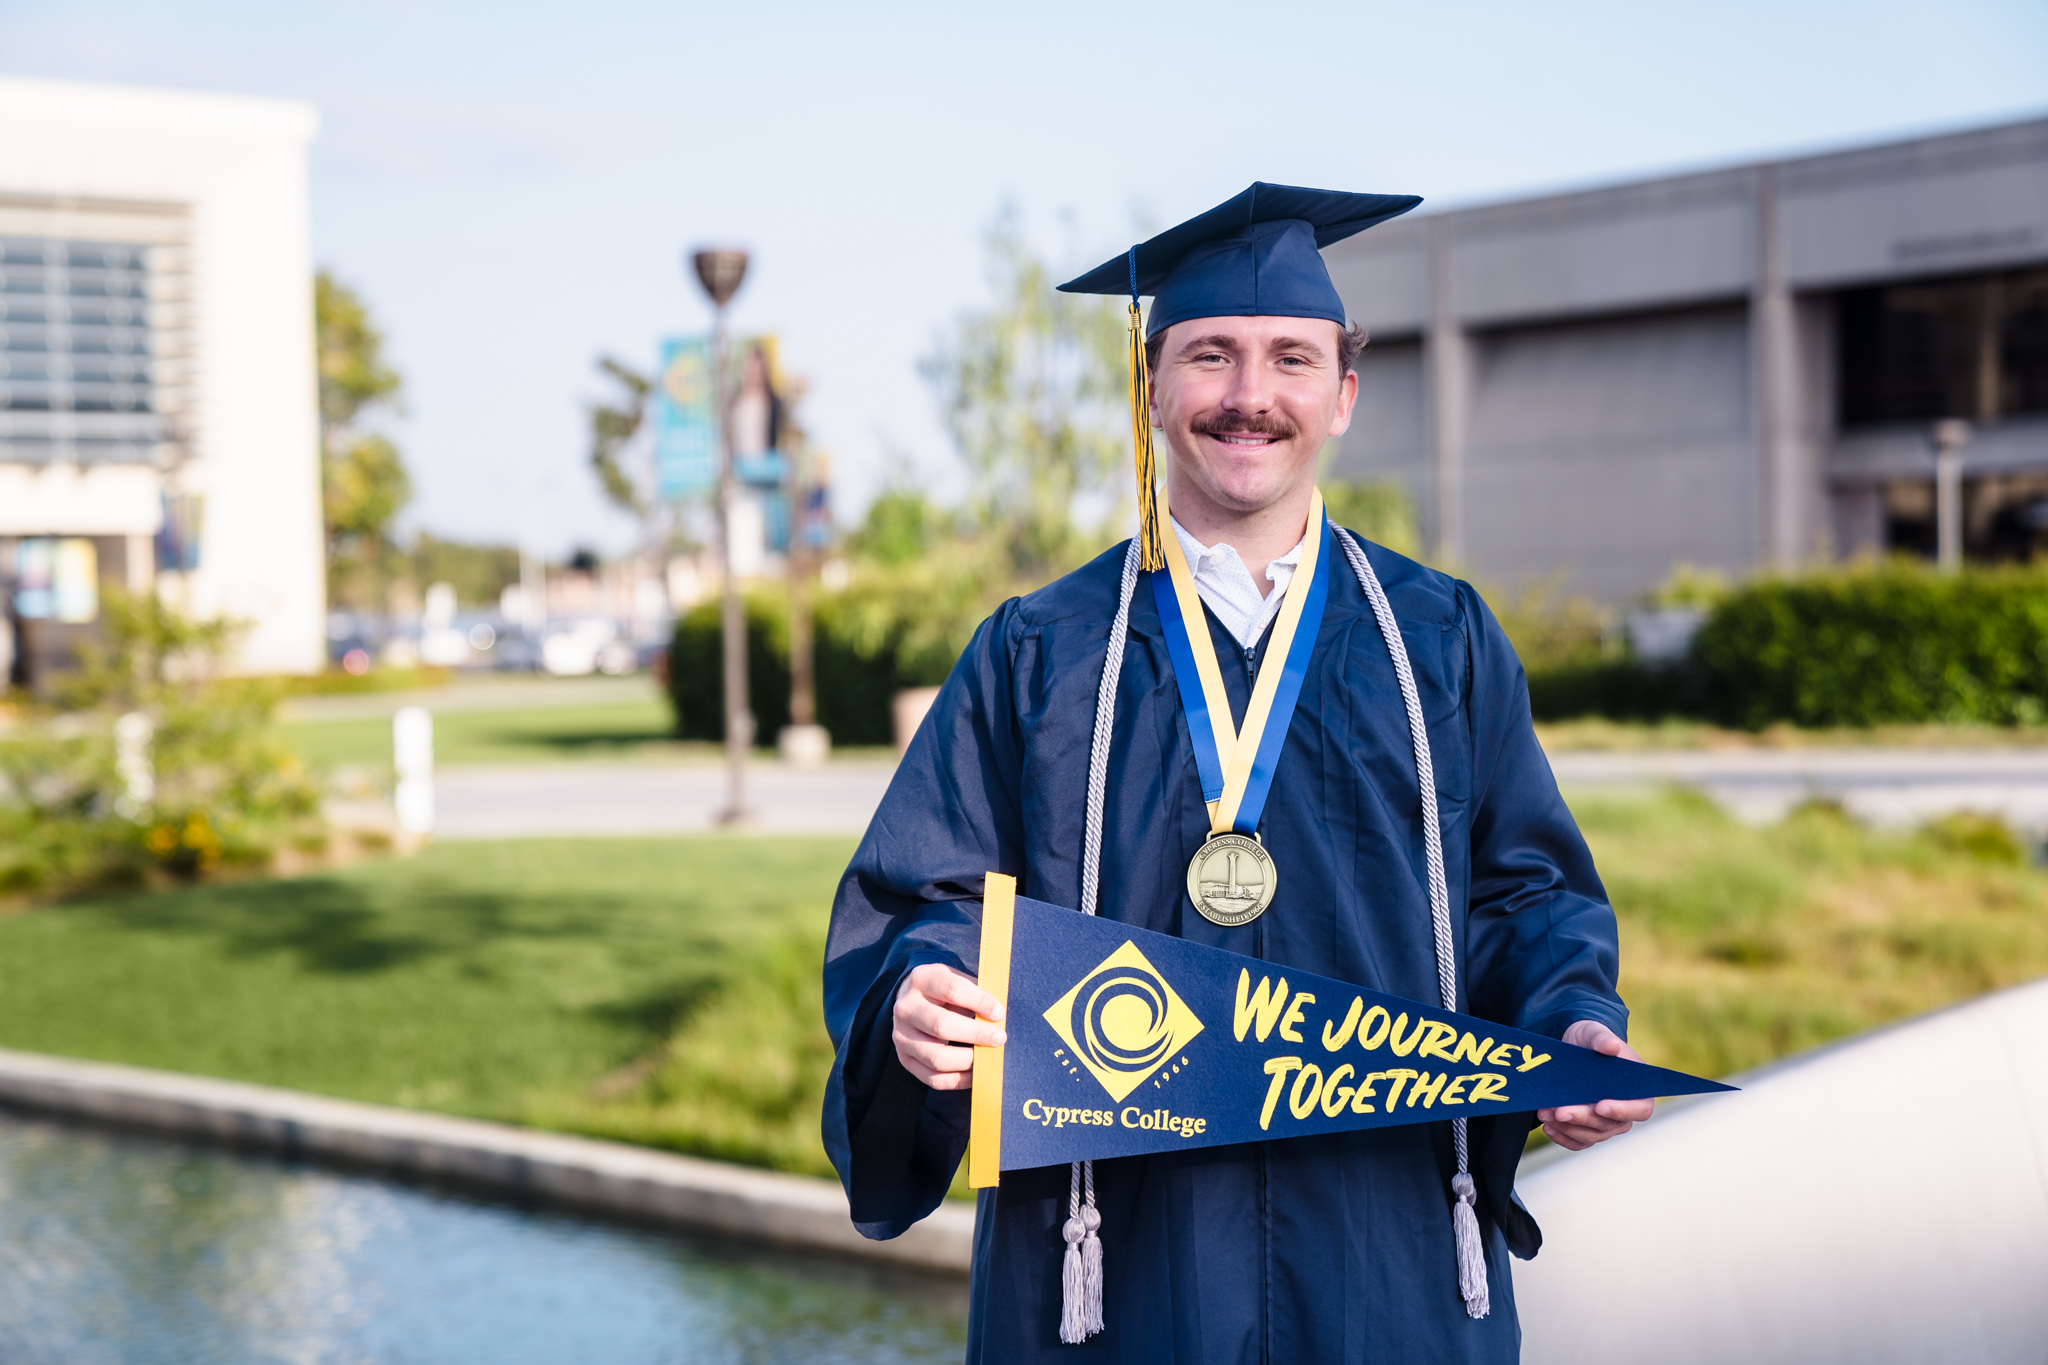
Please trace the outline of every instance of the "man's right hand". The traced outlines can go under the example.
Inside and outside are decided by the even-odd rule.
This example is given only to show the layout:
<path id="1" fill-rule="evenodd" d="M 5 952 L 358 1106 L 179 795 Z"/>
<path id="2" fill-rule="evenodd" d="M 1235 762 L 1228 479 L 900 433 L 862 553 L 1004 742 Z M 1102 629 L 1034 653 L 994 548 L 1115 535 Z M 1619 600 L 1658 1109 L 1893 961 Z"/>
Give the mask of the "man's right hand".
<path id="1" fill-rule="evenodd" d="M 998 1023 L 1004 1018 L 1003 1007 L 970 976 L 942 964 L 925 964 L 913 969 L 900 985 L 893 1008 L 893 1039 L 899 1061 L 917 1079 L 935 1090 L 959 1090 L 971 1088 L 974 1045 L 1003 1046 L 1007 1036 Z"/>

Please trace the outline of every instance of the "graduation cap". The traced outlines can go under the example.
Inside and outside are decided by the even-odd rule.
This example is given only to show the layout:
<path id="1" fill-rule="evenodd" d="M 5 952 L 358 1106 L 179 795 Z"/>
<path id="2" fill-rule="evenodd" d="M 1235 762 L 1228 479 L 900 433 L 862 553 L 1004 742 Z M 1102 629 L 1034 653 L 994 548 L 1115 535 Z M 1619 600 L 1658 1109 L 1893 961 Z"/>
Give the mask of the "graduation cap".
<path id="1" fill-rule="evenodd" d="M 1058 287 L 1061 292 L 1130 295 L 1131 404 L 1139 488 L 1142 568 L 1163 568 L 1159 535 L 1144 341 L 1175 323 L 1203 317 L 1276 316 L 1325 319 L 1345 327 L 1347 314 L 1320 255 L 1320 249 L 1412 209 L 1422 201 L 1418 196 L 1339 192 L 1259 182 L 1212 209 L 1166 231 Z M 1139 298 L 1147 293 L 1155 298 L 1147 327 L 1141 336 Z"/>

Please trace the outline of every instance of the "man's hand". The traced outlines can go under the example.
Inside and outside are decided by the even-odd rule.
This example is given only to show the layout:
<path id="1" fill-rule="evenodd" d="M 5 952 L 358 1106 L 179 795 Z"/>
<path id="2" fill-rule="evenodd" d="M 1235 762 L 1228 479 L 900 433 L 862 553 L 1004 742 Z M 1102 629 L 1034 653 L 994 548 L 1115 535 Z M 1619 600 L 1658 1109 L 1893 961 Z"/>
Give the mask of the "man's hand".
<path id="1" fill-rule="evenodd" d="M 1592 1105 L 1567 1106 L 1537 1111 L 1544 1132 L 1553 1142 L 1575 1152 L 1628 1131 L 1635 1123 L 1648 1120 L 1654 1111 L 1654 1099 L 1622 1101 L 1605 1099 Z M 1580 1020 L 1569 1027 L 1562 1036 L 1565 1043 L 1591 1049 L 1602 1054 L 1639 1062 L 1643 1059 L 1608 1027 L 1592 1020 Z"/>
<path id="2" fill-rule="evenodd" d="M 1007 1033 L 996 1023 L 983 1022 L 983 1018 L 1001 1021 L 1005 1014 L 1000 1004 L 971 977 L 941 964 L 925 964 L 911 970 L 899 987 L 893 1009 L 893 1039 L 899 1061 L 914 1077 L 935 1090 L 963 1090 L 971 1087 L 974 1045 L 1003 1046 Z"/>

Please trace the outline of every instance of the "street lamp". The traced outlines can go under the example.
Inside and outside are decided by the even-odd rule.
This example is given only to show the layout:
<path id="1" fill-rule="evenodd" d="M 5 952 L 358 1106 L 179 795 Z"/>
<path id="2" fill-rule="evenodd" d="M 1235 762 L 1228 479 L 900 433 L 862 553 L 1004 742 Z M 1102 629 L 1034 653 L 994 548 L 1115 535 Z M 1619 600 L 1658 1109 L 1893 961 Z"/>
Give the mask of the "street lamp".
<path id="1" fill-rule="evenodd" d="M 737 493 L 727 399 L 726 360 L 726 308 L 743 283 L 748 264 L 747 252 L 735 249 L 701 249 L 692 255 L 695 275 L 714 306 L 714 399 L 718 423 L 720 459 L 718 510 L 724 582 L 722 625 L 723 679 L 728 787 L 727 803 L 717 818 L 721 825 L 742 824 L 748 817 L 744 790 L 747 753 L 753 739 L 754 719 L 749 709 L 744 611 L 736 580 L 732 524 L 733 505 Z"/>

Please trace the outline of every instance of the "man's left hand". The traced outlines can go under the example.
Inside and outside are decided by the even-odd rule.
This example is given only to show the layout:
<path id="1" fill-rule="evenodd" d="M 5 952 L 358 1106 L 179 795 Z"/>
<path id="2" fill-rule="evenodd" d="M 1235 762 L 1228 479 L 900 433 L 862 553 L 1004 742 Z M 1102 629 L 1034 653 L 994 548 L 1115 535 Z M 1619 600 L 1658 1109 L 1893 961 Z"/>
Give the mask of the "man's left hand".
<path id="1" fill-rule="evenodd" d="M 1634 1100 L 1603 1100 L 1591 1105 L 1566 1106 L 1537 1111 L 1545 1135 L 1559 1145 L 1575 1152 L 1628 1131 L 1635 1123 L 1648 1120 L 1654 1111 L 1654 1099 Z M 1590 1020 L 1577 1021 L 1564 1032 L 1563 1043 L 1589 1048 L 1599 1053 L 1639 1062 L 1643 1059 L 1606 1025 Z"/>

